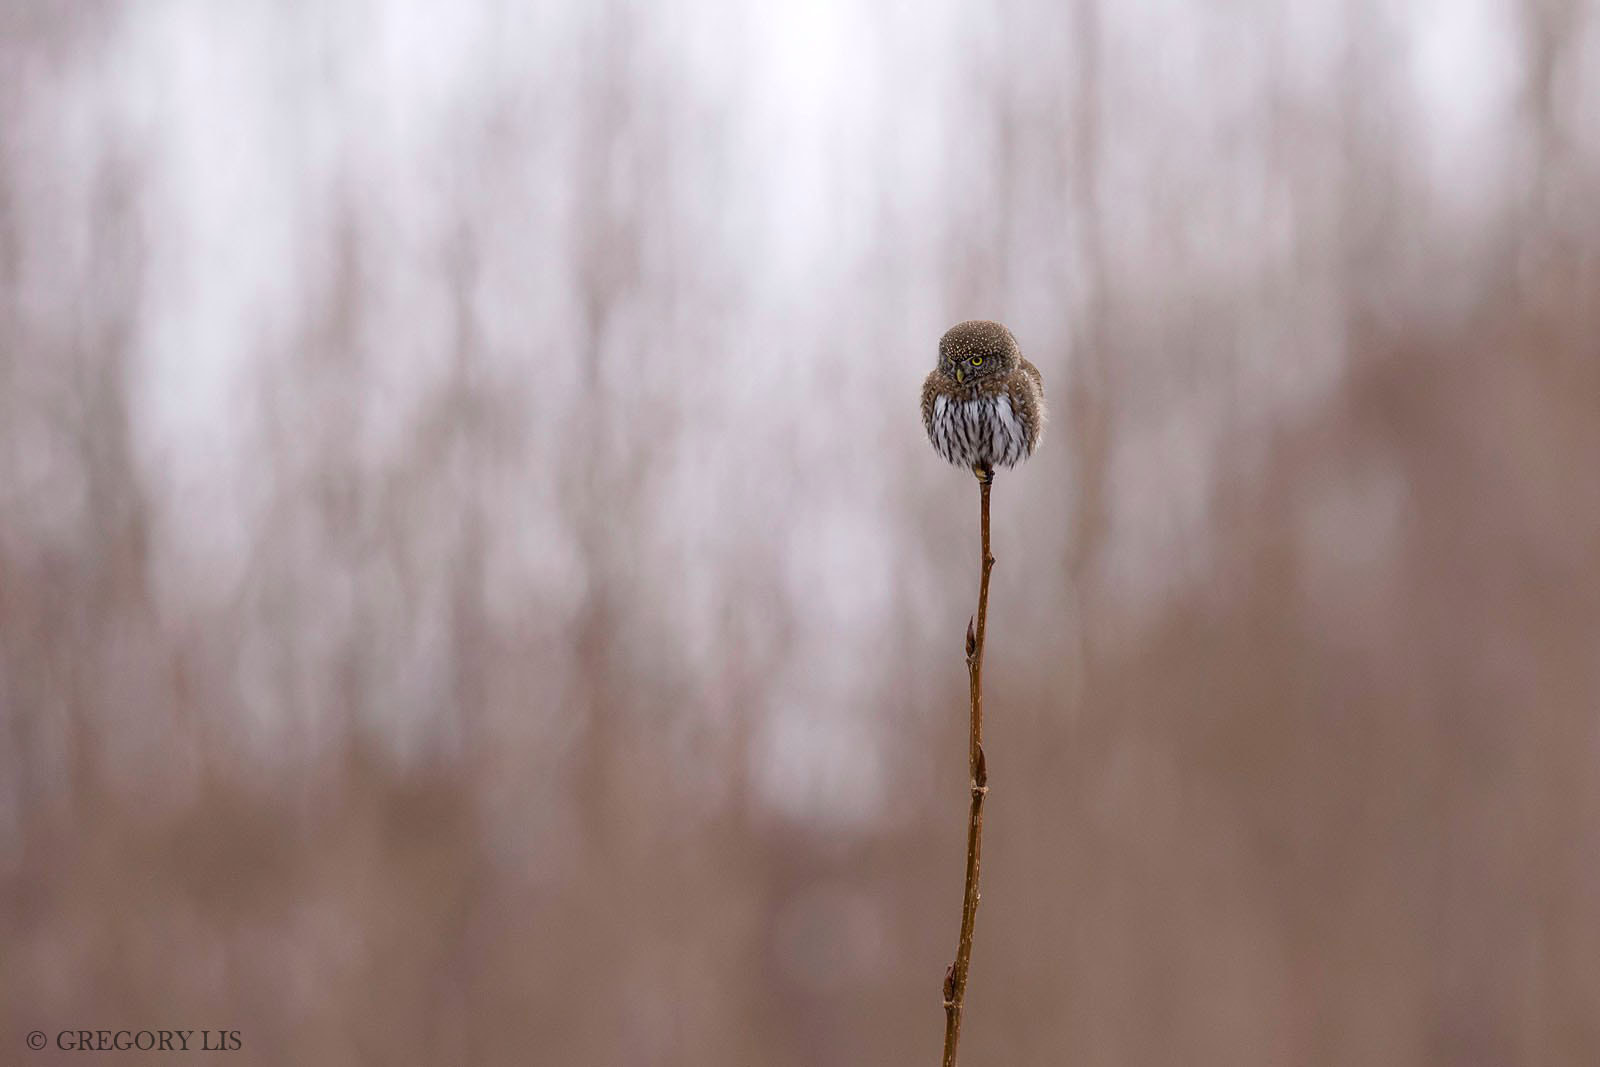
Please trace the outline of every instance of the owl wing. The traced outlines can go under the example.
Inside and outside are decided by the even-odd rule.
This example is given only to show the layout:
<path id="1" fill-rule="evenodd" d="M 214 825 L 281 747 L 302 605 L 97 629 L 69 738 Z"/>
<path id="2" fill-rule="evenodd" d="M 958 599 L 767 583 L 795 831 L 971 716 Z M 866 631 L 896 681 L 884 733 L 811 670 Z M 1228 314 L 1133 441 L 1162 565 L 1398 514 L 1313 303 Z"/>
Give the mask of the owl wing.
<path id="1" fill-rule="evenodd" d="M 935 400 L 939 390 L 937 378 L 939 373 L 935 370 L 926 377 L 921 396 L 921 409 L 925 428 L 931 439 L 933 435 L 933 423 Z"/>
<path id="2" fill-rule="evenodd" d="M 1041 399 L 1043 394 L 1042 376 L 1037 367 L 1025 358 L 1020 358 L 1020 367 L 1031 379 L 1038 394 Z"/>
<path id="3" fill-rule="evenodd" d="M 1042 376 L 1036 366 L 1022 358 L 1017 373 L 1010 374 L 1006 388 L 1013 410 L 1025 428 L 1030 453 L 1037 447 L 1042 437 L 1046 416 L 1043 398 Z"/>

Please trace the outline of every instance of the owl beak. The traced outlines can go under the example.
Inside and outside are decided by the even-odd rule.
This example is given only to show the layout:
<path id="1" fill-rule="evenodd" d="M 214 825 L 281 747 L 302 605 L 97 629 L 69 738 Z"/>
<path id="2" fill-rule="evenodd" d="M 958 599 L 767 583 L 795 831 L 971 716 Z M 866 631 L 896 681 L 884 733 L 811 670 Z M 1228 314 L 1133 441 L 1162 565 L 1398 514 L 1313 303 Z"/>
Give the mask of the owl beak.
<path id="1" fill-rule="evenodd" d="M 956 367 L 955 375 L 959 384 L 964 382 L 965 373 L 963 367 Z"/>

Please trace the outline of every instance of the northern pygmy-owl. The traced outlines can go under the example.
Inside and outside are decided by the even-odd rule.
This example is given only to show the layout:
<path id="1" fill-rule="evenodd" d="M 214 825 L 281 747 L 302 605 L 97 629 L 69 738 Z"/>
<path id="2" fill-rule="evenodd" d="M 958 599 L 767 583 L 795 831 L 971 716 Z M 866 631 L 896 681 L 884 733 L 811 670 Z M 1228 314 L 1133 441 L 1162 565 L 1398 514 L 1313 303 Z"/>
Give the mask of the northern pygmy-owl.
<path id="1" fill-rule="evenodd" d="M 938 366 L 926 378 L 922 392 L 922 413 L 928 436 L 936 451 L 950 463 L 971 469 L 982 478 L 996 466 L 1012 467 L 1029 456 L 1039 443 L 1046 420 L 1040 371 L 1022 355 L 1011 331 L 996 321 L 971 320 L 950 328 L 940 340 Z"/>

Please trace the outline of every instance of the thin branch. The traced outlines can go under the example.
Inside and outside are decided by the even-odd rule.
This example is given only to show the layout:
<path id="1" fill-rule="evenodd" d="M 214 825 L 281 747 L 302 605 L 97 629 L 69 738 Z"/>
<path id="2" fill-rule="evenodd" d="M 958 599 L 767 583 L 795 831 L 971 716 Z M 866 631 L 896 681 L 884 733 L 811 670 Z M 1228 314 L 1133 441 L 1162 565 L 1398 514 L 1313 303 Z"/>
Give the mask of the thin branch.
<path id="1" fill-rule="evenodd" d="M 990 494 L 993 476 L 992 468 L 977 468 L 980 490 L 981 577 L 975 630 L 970 618 L 966 636 L 966 660 L 969 674 L 970 714 L 969 763 L 971 797 L 968 825 L 964 889 L 960 931 L 956 958 L 947 970 L 944 984 L 945 1032 L 942 1067 L 956 1067 L 962 1009 L 967 983 L 977 905 L 980 899 L 979 884 L 983 802 L 988 790 L 986 764 L 982 743 L 982 711 L 981 678 L 990 573 L 995 561 L 990 551 Z"/>

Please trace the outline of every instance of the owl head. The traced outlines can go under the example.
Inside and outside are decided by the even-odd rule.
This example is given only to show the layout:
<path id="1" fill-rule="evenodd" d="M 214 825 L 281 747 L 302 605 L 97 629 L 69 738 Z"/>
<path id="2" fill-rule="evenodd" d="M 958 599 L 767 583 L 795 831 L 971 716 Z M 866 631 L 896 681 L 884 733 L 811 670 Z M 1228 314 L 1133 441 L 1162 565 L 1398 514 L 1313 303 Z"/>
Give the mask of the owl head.
<path id="1" fill-rule="evenodd" d="M 959 384 L 965 384 L 992 375 L 1004 374 L 1017 369 L 1021 357 L 1018 345 L 1010 330 L 1000 323 L 986 320 L 969 320 L 951 327 L 942 337 L 939 344 L 939 369 Z"/>

